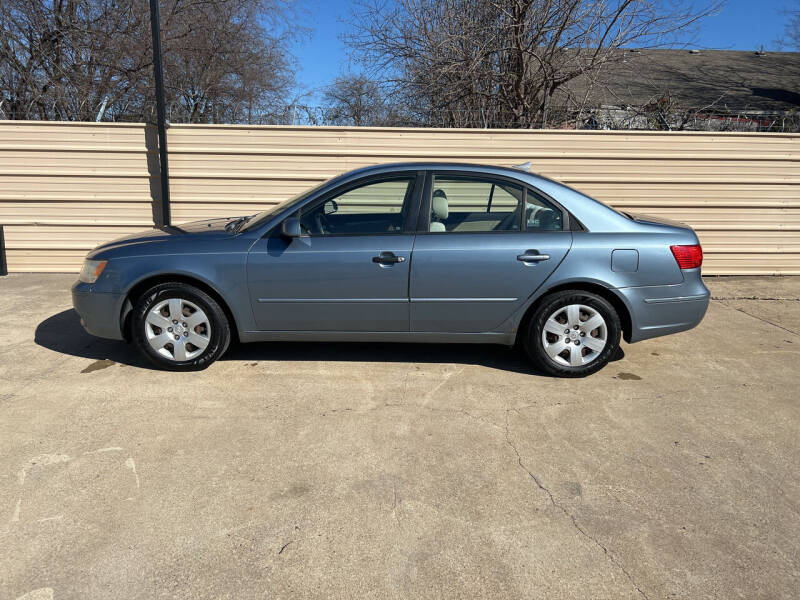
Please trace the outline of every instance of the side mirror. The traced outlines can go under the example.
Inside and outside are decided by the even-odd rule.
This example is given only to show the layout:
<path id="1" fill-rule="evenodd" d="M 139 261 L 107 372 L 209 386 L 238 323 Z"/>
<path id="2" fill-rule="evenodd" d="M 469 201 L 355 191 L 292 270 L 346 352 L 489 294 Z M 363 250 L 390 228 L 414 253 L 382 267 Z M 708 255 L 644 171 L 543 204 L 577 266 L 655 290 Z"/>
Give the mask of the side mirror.
<path id="1" fill-rule="evenodd" d="M 334 200 L 329 200 L 324 203 L 323 207 L 324 215 L 328 215 L 336 213 L 338 210 L 338 203 Z"/>
<path id="2" fill-rule="evenodd" d="M 284 220 L 281 225 L 281 232 L 283 236 L 290 238 L 295 238 L 301 236 L 301 228 L 299 219 L 295 217 L 291 217 Z"/>

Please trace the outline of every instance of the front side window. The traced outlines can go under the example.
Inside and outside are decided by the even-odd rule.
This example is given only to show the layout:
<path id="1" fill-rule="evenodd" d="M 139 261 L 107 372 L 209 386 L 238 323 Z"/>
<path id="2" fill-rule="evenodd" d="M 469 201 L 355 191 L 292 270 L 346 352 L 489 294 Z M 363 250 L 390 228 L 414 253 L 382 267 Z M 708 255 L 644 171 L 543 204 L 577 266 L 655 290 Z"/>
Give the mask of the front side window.
<path id="1" fill-rule="evenodd" d="M 327 199 L 323 202 L 301 210 L 299 216 L 302 231 L 306 234 L 317 236 L 331 235 L 378 234 L 398 233 L 402 231 L 405 217 L 413 188 L 414 177 L 400 177 L 369 183 L 353 188 Z"/>
<path id="2" fill-rule="evenodd" d="M 470 178 L 436 175 L 434 181 L 431 201 L 430 220 L 430 232 L 471 232 L 520 231 L 520 206 L 524 193 L 520 186 L 504 182 Z"/>

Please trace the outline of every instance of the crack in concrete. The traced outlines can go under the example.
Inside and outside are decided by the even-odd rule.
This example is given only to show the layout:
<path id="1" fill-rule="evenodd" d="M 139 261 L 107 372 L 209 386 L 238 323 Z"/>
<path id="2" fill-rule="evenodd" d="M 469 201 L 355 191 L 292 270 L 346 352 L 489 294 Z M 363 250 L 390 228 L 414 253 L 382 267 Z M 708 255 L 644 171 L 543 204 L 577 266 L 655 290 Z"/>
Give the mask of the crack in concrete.
<path id="1" fill-rule="evenodd" d="M 296 542 L 294 541 L 296 540 L 291 540 L 283 544 L 283 545 L 278 552 L 278 555 L 281 555 L 288 546 Z"/>
<path id="2" fill-rule="evenodd" d="M 774 301 L 787 301 L 800 302 L 800 298 L 792 297 L 773 297 L 751 296 L 711 296 L 711 300 L 723 301 L 728 300 L 738 301 L 739 300 Z"/>
<path id="3" fill-rule="evenodd" d="M 569 518 L 575 530 L 602 550 L 604 555 L 608 558 L 611 563 L 621 571 L 636 590 L 645 600 L 648 600 L 648 597 L 625 567 L 614 556 L 607 547 L 581 527 L 573 515 L 564 507 L 560 503 L 556 502 L 555 498 L 550 490 L 544 486 L 538 477 L 526 467 L 516 446 L 511 440 L 510 433 L 510 427 L 508 416 L 511 409 L 506 411 L 506 444 L 511 447 L 517 457 L 518 464 L 528 475 L 538 488 L 546 494 L 552 506 L 560 510 L 565 516 Z"/>
<path id="4" fill-rule="evenodd" d="M 737 307 L 730 305 L 723 301 L 719 301 L 722 305 L 730 309 L 736 310 L 736 311 L 751 317 L 769 325 L 773 326 L 791 334 L 796 336 L 800 336 L 800 333 L 794 331 L 766 319 L 762 317 L 755 315 Z"/>

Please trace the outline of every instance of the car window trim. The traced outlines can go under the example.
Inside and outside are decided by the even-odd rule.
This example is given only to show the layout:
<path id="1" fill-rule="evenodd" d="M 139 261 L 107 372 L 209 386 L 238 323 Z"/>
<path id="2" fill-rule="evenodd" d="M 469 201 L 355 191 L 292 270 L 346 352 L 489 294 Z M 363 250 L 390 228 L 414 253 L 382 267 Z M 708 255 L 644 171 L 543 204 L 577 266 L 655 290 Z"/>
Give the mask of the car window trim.
<path id="1" fill-rule="evenodd" d="M 485 234 L 520 233 L 524 232 L 536 234 L 581 231 L 590 231 L 574 215 L 550 195 L 530 183 L 509 176 L 470 171 L 428 169 L 417 227 L 417 234 L 438 234 L 442 233 L 459 234 Z M 523 189 L 523 201 L 521 205 L 523 208 L 529 192 L 540 196 L 562 212 L 562 228 L 558 230 L 549 230 L 527 229 L 527 221 L 524 217 L 524 207 L 520 217 L 520 230 L 487 231 L 429 232 L 430 223 L 431 199 L 434 176 L 438 174 L 458 176 L 470 178 L 497 180 L 517 185 Z"/>
<path id="2" fill-rule="evenodd" d="M 586 227 L 568 210 L 550 195 L 533 185 L 526 184 L 528 190 L 540 196 L 557 208 L 562 212 L 562 229 L 559 231 L 589 231 Z M 530 233 L 544 233 L 560 230 L 530 230 Z"/>
<path id="3" fill-rule="evenodd" d="M 420 209 L 420 217 L 418 221 L 416 234 L 425 234 L 440 235 L 444 233 L 457 235 L 474 234 L 512 234 L 524 232 L 524 210 L 527 193 L 527 184 L 511 177 L 470 171 L 440 170 L 430 169 L 427 174 L 424 197 Z M 430 226 L 432 193 L 433 183 L 436 175 L 465 179 L 471 179 L 495 185 L 499 182 L 513 185 L 521 189 L 522 197 L 517 208 L 517 217 L 521 226 L 517 229 L 505 230 L 430 232 Z M 557 207 L 563 211 L 563 207 Z"/>
<path id="4" fill-rule="evenodd" d="M 315 209 L 329 200 L 360 187 L 376 183 L 401 179 L 408 179 L 411 183 L 411 191 L 406 193 L 401 210 L 408 204 L 409 208 L 404 217 L 401 231 L 391 232 L 317 234 L 304 234 L 299 237 L 306 238 L 363 237 L 368 236 L 394 236 L 414 233 L 418 216 L 420 200 L 423 186 L 419 184 L 424 180 L 424 171 L 408 170 L 410 171 L 396 171 L 374 174 L 343 184 L 325 192 L 320 196 L 299 207 L 288 216 L 295 216 L 299 218 L 301 211 Z M 276 229 L 280 229 L 279 222 Z"/>
<path id="5" fill-rule="evenodd" d="M 523 214 L 523 230 L 530 233 L 544 233 L 556 231 L 570 231 L 570 213 L 562 206 L 551 197 L 532 186 L 526 184 L 526 200 L 528 191 L 539 196 L 556 209 L 560 211 L 562 216 L 562 228 L 559 230 L 555 230 L 527 229 L 527 219 Z"/>

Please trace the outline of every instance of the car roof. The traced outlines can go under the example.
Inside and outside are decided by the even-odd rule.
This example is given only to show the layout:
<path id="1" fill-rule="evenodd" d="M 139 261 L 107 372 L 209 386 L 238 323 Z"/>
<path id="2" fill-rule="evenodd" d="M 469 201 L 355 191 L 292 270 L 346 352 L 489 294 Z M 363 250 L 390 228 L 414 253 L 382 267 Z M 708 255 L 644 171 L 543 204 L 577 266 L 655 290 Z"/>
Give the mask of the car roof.
<path id="1" fill-rule="evenodd" d="M 547 177 L 522 168 L 477 163 L 417 161 L 410 162 L 386 163 L 364 167 L 342 174 L 343 177 L 351 178 L 366 175 L 384 173 L 395 171 L 420 170 L 438 170 L 471 171 L 476 173 L 502 175 L 525 181 L 535 186 L 545 182 L 560 185 L 564 185 Z M 520 166 L 526 166 L 531 163 L 525 163 Z"/>
<path id="2" fill-rule="evenodd" d="M 353 174 L 363 174 L 401 170 L 434 170 L 438 169 L 447 170 L 459 170 L 481 172 L 505 172 L 515 176 L 524 175 L 534 175 L 530 172 L 519 168 L 485 164 L 474 163 L 450 162 L 399 162 L 397 163 L 388 163 L 363 167 L 350 172 Z"/>

